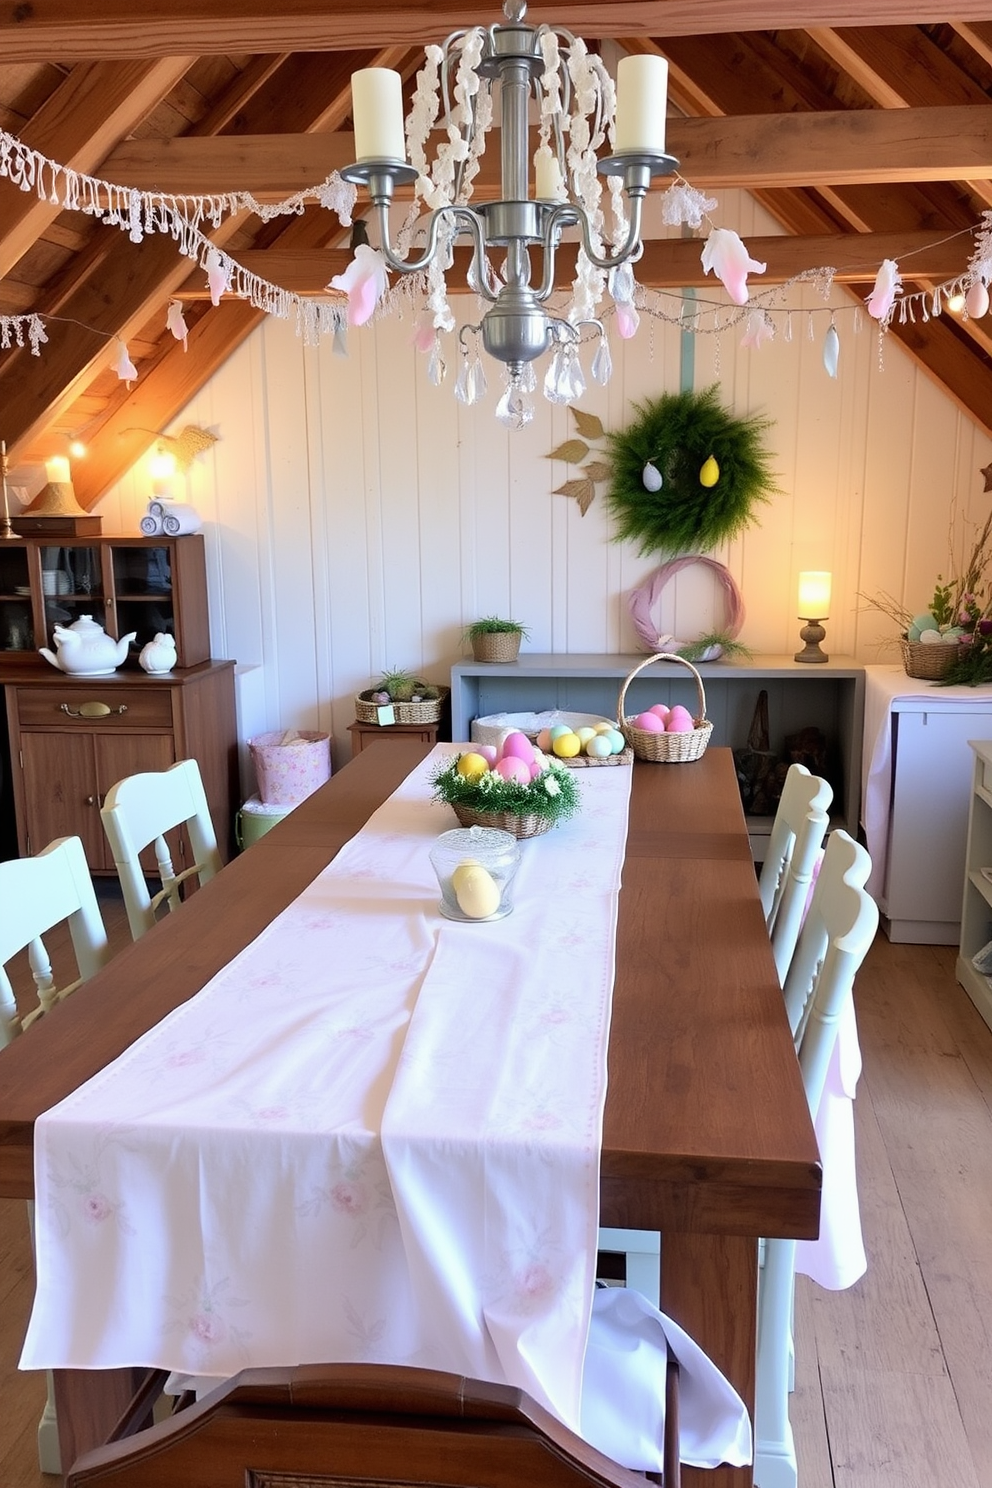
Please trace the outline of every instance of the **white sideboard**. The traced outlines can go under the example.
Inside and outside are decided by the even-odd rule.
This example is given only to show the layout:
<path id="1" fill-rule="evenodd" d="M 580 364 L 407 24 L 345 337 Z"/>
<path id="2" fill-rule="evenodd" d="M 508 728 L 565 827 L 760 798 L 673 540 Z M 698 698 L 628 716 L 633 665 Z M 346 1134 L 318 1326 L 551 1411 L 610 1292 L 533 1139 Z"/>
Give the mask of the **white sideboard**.
<path id="1" fill-rule="evenodd" d="M 957 945 L 959 940 L 973 756 L 968 741 L 992 736 L 992 687 L 945 687 L 907 677 L 901 666 L 871 666 L 866 669 L 865 728 L 865 789 L 862 819 L 873 870 L 868 886 L 879 906 L 883 928 L 893 942 Z"/>
<path id="2" fill-rule="evenodd" d="M 785 737 L 806 727 L 820 728 L 831 746 L 835 795 L 834 824 L 857 833 L 861 791 L 861 759 L 864 707 L 864 668 L 850 657 L 832 657 L 828 663 L 798 663 L 789 655 L 753 655 L 748 662 L 717 661 L 700 664 L 708 718 L 714 725 L 712 745 L 745 746 L 760 689 L 768 691 L 771 748 L 781 752 Z M 625 678 L 644 661 L 644 655 L 522 653 L 515 663 L 462 662 L 451 668 L 451 739 L 468 742 L 473 718 L 508 712 L 540 712 L 553 709 L 616 716 L 619 693 Z M 680 703 L 697 712 L 697 688 L 689 671 L 675 663 L 654 663 L 633 679 L 624 702 L 629 716 L 656 702 Z M 761 860 L 772 817 L 749 817 L 748 824 L 756 859 Z"/>

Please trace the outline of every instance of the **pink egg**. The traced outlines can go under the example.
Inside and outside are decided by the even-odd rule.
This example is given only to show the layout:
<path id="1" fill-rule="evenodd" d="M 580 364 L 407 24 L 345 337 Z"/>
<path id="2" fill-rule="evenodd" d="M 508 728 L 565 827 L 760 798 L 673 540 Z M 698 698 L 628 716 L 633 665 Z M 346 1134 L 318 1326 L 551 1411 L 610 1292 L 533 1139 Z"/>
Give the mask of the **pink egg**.
<path id="1" fill-rule="evenodd" d="M 474 752 L 485 758 L 490 767 L 496 763 L 497 757 L 497 748 L 493 745 L 483 745 L 475 747 Z"/>
<path id="2" fill-rule="evenodd" d="M 633 721 L 634 727 L 651 732 L 665 732 L 665 723 L 657 714 L 651 711 L 647 711 L 636 716 Z"/>
<path id="3" fill-rule="evenodd" d="M 667 722 L 667 731 L 676 733 L 691 732 L 694 727 L 693 719 L 689 711 L 680 705 L 676 705 L 670 712 Z"/>
<path id="4" fill-rule="evenodd" d="M 529 739 L 521 732 L 512 732 L 504 740 L 502 745 L 501 758 L 506 759 L 511 757 L 519 759 L 528 765 L 534 760 L 534 749 Z"/>
<path id="5" fill-rule="evenodd" d="M 547 768 L 547 760 L 539 761 L 536 757 L 529 767 L 530 779 L 533 780 L 543 773 L 543 770 Z"/>
<path id="6" fill-rule="evenodd" d="M 648 710 L 658 716 L 663 720 L 666 720 L 671 710 L 668 705 L 658 703 L 654 705 Z"/>
<path id="7" fill-rule="evenodd" d="M 494 767 L 495 772 L 507 781 L 515 781 L 523 785 L 529 784 L 531 778 L 529 765 L 520 759 L 510 755 L 499 760 Z"/>

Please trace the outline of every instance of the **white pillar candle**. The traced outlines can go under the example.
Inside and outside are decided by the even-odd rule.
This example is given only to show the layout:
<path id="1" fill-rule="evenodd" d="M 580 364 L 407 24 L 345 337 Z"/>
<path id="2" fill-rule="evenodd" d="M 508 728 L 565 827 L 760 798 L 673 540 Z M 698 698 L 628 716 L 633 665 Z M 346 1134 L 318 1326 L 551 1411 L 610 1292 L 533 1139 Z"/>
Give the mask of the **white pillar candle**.
<path id="1" fill-rule="evenodd" d="M 67 457 L 57 457 L 49 458 L 45 463 L 46 476 L 48 483 L 57 484 L 71 483 L 70 463 Z"/>
<path id="2" fill-rule="evenodd" d="M 824 619 L 829 617 L 831 593 L 831 573 L 827 571 L 805 571 L 799 573 L 798 584 L 798 617 L 805 619 Z"/>
<path id="3" fill-rule="evenodd" d="M 545 201 L 561 201 L 564 196 L 562 173 L 556 155 L 551 151 L 542 149 L 537 152 L 535 159 L 535 187 L 537 200 Z"/>
<path id="4" fill-rule="evenodd" d="M 384 68 L 367 68 L 353 73 L 351 82 L 356 161 L 384 159 L 406 161 L 406 155 L 401 77 L 397 71 Z"/>
<path id="5" fill-rule="evenodd" d="M 614 153 L 634 152 L 665 153 L 668 61 L 658 55 L 632 55 L 621 58 L 617 68 L 617 102 Z"/>

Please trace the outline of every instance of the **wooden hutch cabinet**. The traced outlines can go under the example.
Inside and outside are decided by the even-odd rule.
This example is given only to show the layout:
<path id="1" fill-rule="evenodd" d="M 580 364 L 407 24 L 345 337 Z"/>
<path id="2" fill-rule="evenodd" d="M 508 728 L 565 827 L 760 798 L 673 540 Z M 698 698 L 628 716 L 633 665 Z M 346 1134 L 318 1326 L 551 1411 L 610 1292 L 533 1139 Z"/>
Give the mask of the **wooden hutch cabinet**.
<path id="1" fill-rule="evenodd" d="M 198 534 L 176 537 L 28 537 L 0 541 L 0 682 L 4 689 L 17 853 L 34 854 L 57 836 L 79 834 L 93 873 L 113 873 L 114 868 L 98 810 L 110 786 L 129 774 L 165 768 L 183 758 L 198 760 L 221 851 L 228 856 L 237 801 L 237 748 L 233 661 L 211 661 L 203 538 Z M 68 625 L 86 613 L 116 638 L 137 631 L 128 660 L 112 675 L 90 677 L 61 673 L 37 653 L 42 644 L 53 650 L 53 625 Z M 178 663 L 169 674 L 147 676 L 137 663 L 139 649 L 160 630 L 176 639 Z M 181 862 L 186 850 L 181 836 L 177 848 Z"/>

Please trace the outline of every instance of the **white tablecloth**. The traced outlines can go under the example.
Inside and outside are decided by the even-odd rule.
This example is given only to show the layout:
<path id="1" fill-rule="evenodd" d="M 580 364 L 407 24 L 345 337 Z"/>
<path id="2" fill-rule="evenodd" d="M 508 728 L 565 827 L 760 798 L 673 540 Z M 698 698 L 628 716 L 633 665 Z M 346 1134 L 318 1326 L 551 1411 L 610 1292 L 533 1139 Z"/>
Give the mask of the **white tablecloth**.
<path id="1" fill-rule="evenodd" d="M 370 1360 L 426 1365 L 519 1385 L 578 1430 L 582 1365 L 594 1282 L 601 1134 L 618 893 L 625 842 L 630 770 L 621 768 L 578 771 L 583 808 L 573 821 L 523 845 L 513 914 L 499 922 L 454 923 L 440 916 L 428 850 L 452 815 L 429 801 L 428 775 L 440 745 L 301 896 L 207 987 L 37 1123 L 35 1139 L 38 1293 L 22 1358 L 23 1368 L 152 1365 L 193 1374 L 228 1375 L 247 1365 Z"/>

